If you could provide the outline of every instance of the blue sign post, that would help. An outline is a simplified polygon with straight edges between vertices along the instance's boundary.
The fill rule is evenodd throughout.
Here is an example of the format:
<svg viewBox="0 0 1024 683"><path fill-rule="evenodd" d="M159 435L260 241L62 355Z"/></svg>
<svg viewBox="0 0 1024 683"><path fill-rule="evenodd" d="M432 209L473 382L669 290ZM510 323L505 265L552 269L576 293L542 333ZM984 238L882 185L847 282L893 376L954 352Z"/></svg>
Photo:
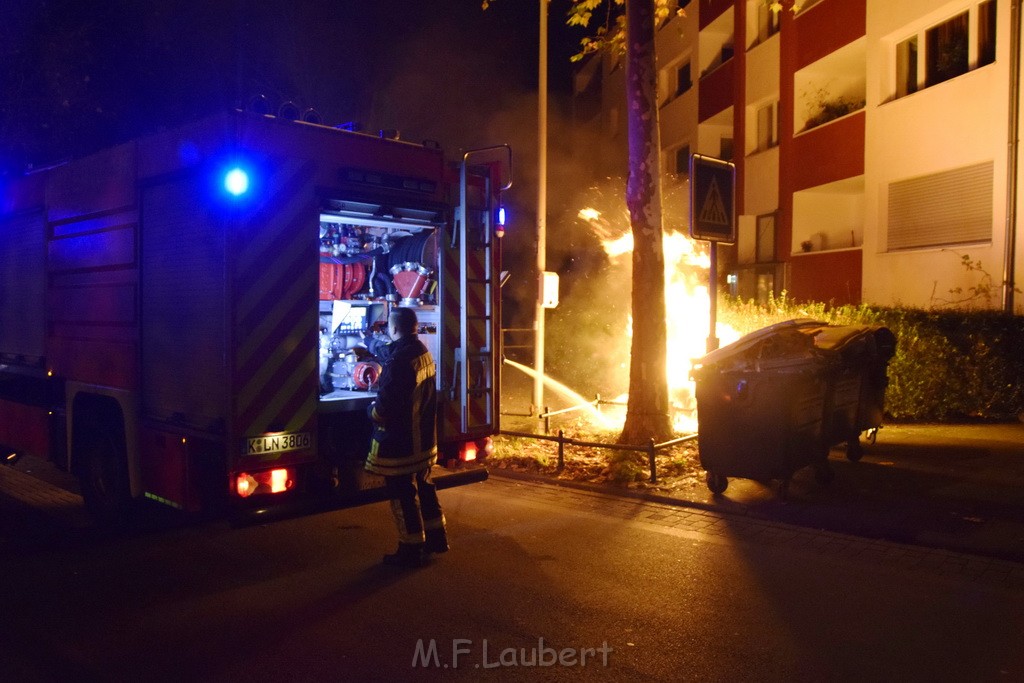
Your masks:
<svg viewBox="0 0 1024 683"><path fill-rule="evenodd" d="M710 326L707 347L708 352L718 349L719 341L716 335L717 313L717 244L721 242L731 244L736 241L735 192L735 164L716 158L694 154L689 161L690 191L690 238L710 241L710 271L709 276Z"/></svg>

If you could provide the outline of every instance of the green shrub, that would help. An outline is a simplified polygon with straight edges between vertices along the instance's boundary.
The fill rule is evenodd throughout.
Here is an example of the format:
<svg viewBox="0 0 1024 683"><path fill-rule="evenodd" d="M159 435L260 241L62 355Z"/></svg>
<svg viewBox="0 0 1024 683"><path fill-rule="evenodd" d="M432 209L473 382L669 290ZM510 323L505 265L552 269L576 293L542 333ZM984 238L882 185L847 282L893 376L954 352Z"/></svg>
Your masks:
<svg viewBox="0 0 1024 683"><path fill-rule="evenodd" d="M612 451L608 458L608 465L607 474L608 480L616 484L623 485L640 480L647 475L642 454L630 451Z"/></svg>
<svg viewBox="0 0 1024 683"><path fill-rule="evenodd" d="M804 304L791 301L784 294L763 304L724 298L718 319L745 334L783 320L806 317L837 325L858 324L881 324L889 328L897 338L896 354L888 364L889 384L886 395L886 411L892 418L909 420L1010 419L1024 414L1024 317L992 311L938 310L860 306L830 306L819 303Z"/></svg>

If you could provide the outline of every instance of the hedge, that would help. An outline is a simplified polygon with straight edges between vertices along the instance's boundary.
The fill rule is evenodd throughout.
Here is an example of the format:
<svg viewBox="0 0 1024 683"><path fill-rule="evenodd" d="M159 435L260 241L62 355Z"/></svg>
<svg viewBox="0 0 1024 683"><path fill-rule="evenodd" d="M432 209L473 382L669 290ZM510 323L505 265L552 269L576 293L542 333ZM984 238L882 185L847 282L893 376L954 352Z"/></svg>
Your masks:
<svg viewBox="0 0 1024 683"><path fill-rule="evenodd" d="M889 384L886 395L885 411L893 419L928 421L952 421L968 419L1003 420L1024 418L1024 317L993 311L961 310L929 310L910 308L875 307L866 305L833 307L825 304L797 304L784 294L763 304L725 297L719 311L719 320L744 334L783 320L806 317L837 325L878 324L888 327L897 338L896 354L888 364Z"/></svg>

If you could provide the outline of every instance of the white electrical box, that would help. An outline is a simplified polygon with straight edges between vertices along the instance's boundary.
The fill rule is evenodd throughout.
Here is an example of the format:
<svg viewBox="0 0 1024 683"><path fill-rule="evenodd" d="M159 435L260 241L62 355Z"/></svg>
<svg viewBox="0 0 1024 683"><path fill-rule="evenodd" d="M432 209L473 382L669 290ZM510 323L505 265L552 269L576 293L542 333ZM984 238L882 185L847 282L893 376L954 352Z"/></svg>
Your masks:
<svg viewBox="0 0 1024 683"><path fill-rule="evenodd" d="M559 301L559 277L557 273L548 271L543 271L540 286L541 300L543 308L557 308Z"/></svg>

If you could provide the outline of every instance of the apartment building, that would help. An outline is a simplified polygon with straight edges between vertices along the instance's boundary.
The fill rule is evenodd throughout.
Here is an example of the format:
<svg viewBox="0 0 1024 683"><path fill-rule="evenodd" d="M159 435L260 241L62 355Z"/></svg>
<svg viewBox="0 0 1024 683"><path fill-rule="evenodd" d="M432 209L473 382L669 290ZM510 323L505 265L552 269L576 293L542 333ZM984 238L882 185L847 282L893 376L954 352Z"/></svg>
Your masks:
<svg viewBox="0 0 1024 683"><path fill-rule="evenodd" d="M1023 294L1009 295L1000 284L1015 272L1018 288L1024 280L1018 266L1024 258L1024 238L1016 227L1021 201L1018 178L1020 110L1019 0L816 0L769 2L762 0L684 0L685 17L675 16L658 28L659 112L665 182L684 182L690 154L697 153L732 160L737 166L738 240L726 254L723 284L735 294L762 299L785 290L795 299L850 303L899 304L928 307L955 302L967 306L1024 310ZM600 174L625 172L624 64L605 56L585 63L574 76L577 125L598 129L609 143L591 161Z"/></svg>

